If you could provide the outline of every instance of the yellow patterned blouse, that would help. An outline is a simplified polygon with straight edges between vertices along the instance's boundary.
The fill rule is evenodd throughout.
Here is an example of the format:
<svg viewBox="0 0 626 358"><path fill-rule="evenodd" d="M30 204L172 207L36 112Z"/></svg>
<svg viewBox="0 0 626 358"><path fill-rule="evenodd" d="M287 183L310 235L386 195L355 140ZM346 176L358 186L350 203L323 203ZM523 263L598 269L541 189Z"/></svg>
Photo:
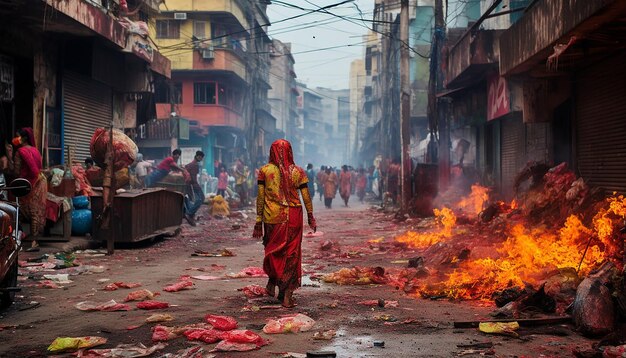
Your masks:
<svg viewBox="0 0 626 358"><path fill-rule="evenodd" d="M289 217L288 212L288 207L298 207L302 206L298 189L307 188L308 179L306 173L301 167L293 166L291 173L291 185L286 192L287 198L280 189L280 168L274 164L270 163L265 165L260 169L258 177L259 191L259 195L257 205L257 222L262 222L270 224L284 223L287 222Z"/></svg>

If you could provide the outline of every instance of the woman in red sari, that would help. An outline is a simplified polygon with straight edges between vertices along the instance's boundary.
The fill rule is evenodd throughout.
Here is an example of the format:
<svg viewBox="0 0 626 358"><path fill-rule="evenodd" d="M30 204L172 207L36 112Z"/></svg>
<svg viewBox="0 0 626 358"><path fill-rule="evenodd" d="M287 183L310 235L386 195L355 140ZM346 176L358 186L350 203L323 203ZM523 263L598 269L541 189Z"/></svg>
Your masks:
<svg viewBox="0 0 626 358"><path fill-rule="evenodd" d="M23 178L29 181L32 187L31 192L26 196L20 199L20 213L31 220L31 233L32 247L34 248L38 246L36 239L43 232L45 224L45 215L47 191L47 181L42 172L42 158L36 146L32 128L22 128L16 133L16 137L12 141L12 146L7 145L7 156L9 160L9 169L15 177Z"/></svg>
<svg viewBox="0 0 626 358"><path fill-rule="evenodd" d="M310 194L308 190L308 179L305 171L294 163L291 145L288 141L280 139L274 142L270 149L269 163L265 165L259 170L258 181L257 216L253 234L254 239L263 237L263 244L265 248L263 267L269 278L266 288L269 295L274 297L276 285L279 289L278 298L284 307L294 307L293 293L301 284L301 246L303 230L303 212L298 190L301 194L307 211L308 223L312 230L316 232L316 227Z"/></svg>
<svg viewBox="0 0 626 358"><path fill-rule="evenodd" d="M351 193L352 177L347 165L343 165L342 168L339 179L340 185L340 195L343 200L346 207L348 207L348 204Z"/></svg>

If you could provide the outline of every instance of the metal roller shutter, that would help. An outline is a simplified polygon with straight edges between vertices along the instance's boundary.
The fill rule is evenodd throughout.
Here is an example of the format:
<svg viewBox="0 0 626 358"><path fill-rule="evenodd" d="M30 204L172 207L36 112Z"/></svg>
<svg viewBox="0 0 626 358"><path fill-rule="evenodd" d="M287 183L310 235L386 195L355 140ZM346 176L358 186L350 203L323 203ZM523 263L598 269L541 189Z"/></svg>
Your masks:
<svg viewBox="0 0 626 358"><path fill-rule="evenodd" d="M516 114L512 114L502 119L501 130L501 175L502 191L506 196L510 196L513 192L513 188L514 180L525 160L524 150L525 132L525 126L520 115Z"/></svg>
<svg viewBox="0 0 626 358"><path fill-rule="evenodd" d="M576 126L577 154L576 163L578 172L583 179L592 185L605 188L609 192L617 191L626 194L626 68L623 56L608 59L579 74L577 81Z"/></svg>
<svg viewBox="0 0 626 358"><path fill-rule="evenodd" d="M81 75L65 72L63 79L63 134L65 147L70 146L73 150L75 160L83 161L85 158L90 156L89 145L92 136L95 130L100 127L108 127L112 119L112 92L111 88Z"/></svg>

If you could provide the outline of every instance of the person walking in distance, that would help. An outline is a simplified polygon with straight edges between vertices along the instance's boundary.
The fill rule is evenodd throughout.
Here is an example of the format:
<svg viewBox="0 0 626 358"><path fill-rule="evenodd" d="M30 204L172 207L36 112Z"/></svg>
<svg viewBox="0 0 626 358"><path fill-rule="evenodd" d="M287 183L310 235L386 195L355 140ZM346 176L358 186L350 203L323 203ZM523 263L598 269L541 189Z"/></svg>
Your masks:
<svg viewBox="0 0 626 358"><path fill-rule="evenodd" d="M333 169L329 165L326 169L324 177L324 192L325 204L326 208L331 209L332 207L332 201L335 197L337 189L338 180L337 175Z"/></svg>
<svg viewBox="0 0 626 358"><path fill-rule="evenodd" d="M342 168L339 179L340 183L340 195L343 200L346 207L348 207L349 197L350 199L352 184L351 186L352 181L352 177L351 173L348 169L348 165L343 165Z"/></svg>
<svg viewBox="0 0 626 358"><path fill-rule="evenodd" d="M220 172L218 176L217 193L217 195L219 195L225 198L226 190L228 186L228 174L224 165L223 164L220 168Z"/></svg>
<svg viewBox="0 0 626 358"><path fill-rule="evenodd" d="M191 163L187 164L185 167L190 176L188 190L185 200L185 217L191 226L196 226L195 214L201 206L204 201L204 193L198 181L198 177L200 172L200 163L204 160L205 154L201 151L196 151L194 158Z"/></svg>
<svg viewBox="0 0 626 358"><path fill-rule="evenodd" d="M296 306L293 296L294 290L301 286L301 266L302 256L301 247L303 232L303 212L300 197L301 193L307 213L308 223L311 229L315 232L317 227L313 214L313 208L308 187L308 178L306 172L294 163L292 148L288 141L280 139L271 144L269 162L259 170L258 180L257 215L253 233L254 238L263 238L264 252L263 268L269 278L266 288L268 295L274 296L277 285L279 290L278 297L284 307L290 308Z"/></svg>

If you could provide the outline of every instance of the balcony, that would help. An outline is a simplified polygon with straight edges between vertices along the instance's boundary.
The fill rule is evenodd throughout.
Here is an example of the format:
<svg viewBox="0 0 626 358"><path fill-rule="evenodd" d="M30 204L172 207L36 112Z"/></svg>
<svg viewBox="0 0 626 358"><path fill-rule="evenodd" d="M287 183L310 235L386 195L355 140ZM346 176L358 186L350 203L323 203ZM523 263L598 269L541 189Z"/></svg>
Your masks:
<svg viewBox="0 0 626 358"><path fill-rule="evenodd" d="M200 48L194 51L193 52L193 70L204 70L223 71L232 73L238 76L241 80L246 81L246 73L247 75L245 60L241 53L246 54L239 50L231 49L225 45L222 47L214 47Z"/></svg>
<svg viewBox="0 0 626 358"><path fill-rule="evenodd" d="M448 88L455 87L461 87L467 85L483 74L488 69L492 67L497 67L499 55L498 37L504 31L500 30L483 30L478 32L474 35L467 33L458 41L450 51L448 59L448 67L445 86Z"/></svg>
<svg viewBox="0 0 626 358"><path fill-rule="evenodd" d="M163 3L161 4L160 9L162 13L171 13L200 12L222 14L226 15L229 19L236 20L243 29L251 28L244 11L239 5L239 1L227 0L212 0L208 1L204 0L168 0L167 4Z"/></svg>

